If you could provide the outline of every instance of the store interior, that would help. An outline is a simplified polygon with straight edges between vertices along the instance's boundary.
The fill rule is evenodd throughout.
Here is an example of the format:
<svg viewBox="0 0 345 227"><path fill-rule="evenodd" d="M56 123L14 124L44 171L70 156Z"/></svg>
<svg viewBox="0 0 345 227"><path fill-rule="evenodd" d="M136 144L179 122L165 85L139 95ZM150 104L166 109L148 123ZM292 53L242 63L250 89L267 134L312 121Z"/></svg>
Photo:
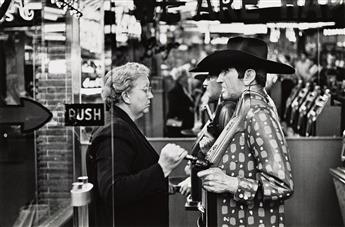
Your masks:
<svg viewBox="0 0 345 227"><path fill-rule="evenodd" d="M167 142L173 142L190 151L198 134L207 120L207 114L200 107L200 100L204 91L202 85L189 70L206 56L216 50L226 49L228 38L236 36L249 36L265 40L269 46L269 59L291 65L297 70L294 75L269 74L266 89L275 103L291 153L296 189L294 197L286 203L287 226L343 226L345 222L345 205L343 192L345 188L345 173L343 169L345 154L345 0L300 0L296 1L282 0L239 0L225 1L181 0L108 0L104 1L96 0L46 0L8 1L0 1L0 177L0 226L72 226L75 218L70 202L72 183L85 174L85 153L94 126L65 126L65 104L80 104L103 103L101 95L104 75L113 68L128 62L139 62L151 68L150 80L153 96L149 112L136 123L157 151ZM168 94L182 70L188 77L188 90L194 101L192 121L189 128L169 130L169 103ZM9 106L21 105L21 96L33 99L47 108L52 114L51 120L37 130L24 133L20 124L11 122L5 111ZM185 197L177 193L170 196L170 226L194 226L198 213L184 210ZM184 163L171 174L171 181L178 182L184 179Z"/></svg>

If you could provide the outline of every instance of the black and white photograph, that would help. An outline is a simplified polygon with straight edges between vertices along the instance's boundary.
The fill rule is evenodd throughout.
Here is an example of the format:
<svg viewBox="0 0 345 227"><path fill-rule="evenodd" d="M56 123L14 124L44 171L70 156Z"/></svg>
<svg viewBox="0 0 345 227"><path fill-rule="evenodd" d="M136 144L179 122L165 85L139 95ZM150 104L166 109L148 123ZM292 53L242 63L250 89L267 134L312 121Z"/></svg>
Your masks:
<svg viewBox="0 0 345 227"><path fill-rule="evenodd" d="M0 0L0 227L340 227L345 226L345 0Z"/></svg>

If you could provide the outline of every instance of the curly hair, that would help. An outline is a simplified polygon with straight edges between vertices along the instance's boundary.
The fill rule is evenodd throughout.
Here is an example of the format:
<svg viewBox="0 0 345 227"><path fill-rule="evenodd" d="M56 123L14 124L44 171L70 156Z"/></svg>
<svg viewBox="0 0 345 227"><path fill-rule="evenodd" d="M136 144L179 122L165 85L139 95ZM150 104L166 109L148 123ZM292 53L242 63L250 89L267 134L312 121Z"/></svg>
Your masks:
<svg viewBox="0 0 345 227"><path fill-rule="evenodd" d="M128 91L132 89L134 85L134 81L143 75L149 76L150 72L149 68L142 64L133 62L129 62L124 65L114 68L110 71L104 76L104 85L102 91L102 97L106 104L107 108L111 107L112 103L119 103L122 101L121 97L122 93Z"/></svg>

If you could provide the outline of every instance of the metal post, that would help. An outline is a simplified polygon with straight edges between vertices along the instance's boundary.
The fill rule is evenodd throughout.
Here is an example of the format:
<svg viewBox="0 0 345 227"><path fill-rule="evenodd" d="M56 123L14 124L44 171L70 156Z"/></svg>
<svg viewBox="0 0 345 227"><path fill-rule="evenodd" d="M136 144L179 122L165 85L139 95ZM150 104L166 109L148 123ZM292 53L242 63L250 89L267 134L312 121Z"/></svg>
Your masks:
<svg viewBox="0 0 345 227"><path fill-rule="evenodd" d="M89 183L88 182L88 177L84 176L78 178L78 182L76 182L72 183L71 198L71 204L73 207L73 226L76 227L88 227L89 225L88 205L91 201L91 191L93 187L93 184Z"/></svg>

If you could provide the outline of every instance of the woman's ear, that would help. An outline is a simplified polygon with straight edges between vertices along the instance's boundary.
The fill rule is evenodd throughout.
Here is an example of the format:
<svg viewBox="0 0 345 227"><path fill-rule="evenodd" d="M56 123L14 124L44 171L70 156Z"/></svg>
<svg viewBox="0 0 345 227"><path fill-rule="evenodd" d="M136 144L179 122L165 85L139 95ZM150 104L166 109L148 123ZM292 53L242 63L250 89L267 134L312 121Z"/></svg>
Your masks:
<svg viewBox="0 0 345 227"><path fill-rule="evenodd" d="M122 99L124 103L129 104L131 103L130 96L128 93L129 92L123 92L121 95Z"/></svg>
<svg viewBox="0 0 345 227"><path fill-rule="evenodd" d="M244 79L243 77L244 85L247 86L248 86L252 84L255 79L256 75L256 71L253 69L247 69L244 74Z"/></svg>

